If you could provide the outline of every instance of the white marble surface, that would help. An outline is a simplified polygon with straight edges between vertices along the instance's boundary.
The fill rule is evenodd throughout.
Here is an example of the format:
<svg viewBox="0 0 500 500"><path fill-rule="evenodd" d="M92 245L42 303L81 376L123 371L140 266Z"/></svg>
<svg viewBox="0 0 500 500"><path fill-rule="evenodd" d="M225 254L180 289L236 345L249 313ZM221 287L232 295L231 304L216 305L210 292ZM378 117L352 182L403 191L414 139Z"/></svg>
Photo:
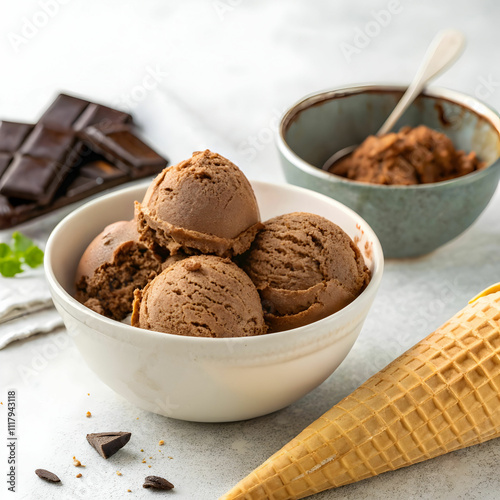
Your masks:
<svg viewBox="0 0 500 500"><path fill-rule="evenodd" d="M464 30L469 44L461 59L437 84L470 93L500 109L500 69L498 64L500 4L493 1L352 1L307 2L294 0L140 1L27 0L20 2L3 1L0 22L0 117L18 120L34 120L60 89L130 108L142 125L145 136L174 163L203 148L213 149L235 161L250 178L279 182L284 181L271 137L279 114L302 95L327 87L369 81L408 82L434 33L445 26ZM0 352L0 462L0 498L48 499L149 498L156 493L141 489L143 477L151 473L166 477L177 486L164 497L203 500L216 498L364 380L447 319L481 289L500 279L500 196L499 192L475 225L453 243L420 260L388 261L380 292L357 343L339 370L317 389L291 407L263 418L233 424L213 425L176 421L140 411L113 393L90 372L64 331L18 342ZM320 495L316 499L498 499L500 441L494 441ZM18 477L16 494L8 494L6 481L6 389L18 390ZM130 430L134 435L126 448L105 463L85 442L85 433L104 430ZM366 25L372 34L367 45L347 59L342 51ZM41 224L25 226L24 232L44 239L62 212ZM64 480L58 487L41 481L32 471L40 466L54 471ZM391 7L394 12L384 26L374 25L375 13ZM80 471L71 464L74 455L88 466ZM52 15L44 18L42 6L51 4ZM46 24L29 30L26 23ZM154 72L157 80L145 77Z"/></svg>

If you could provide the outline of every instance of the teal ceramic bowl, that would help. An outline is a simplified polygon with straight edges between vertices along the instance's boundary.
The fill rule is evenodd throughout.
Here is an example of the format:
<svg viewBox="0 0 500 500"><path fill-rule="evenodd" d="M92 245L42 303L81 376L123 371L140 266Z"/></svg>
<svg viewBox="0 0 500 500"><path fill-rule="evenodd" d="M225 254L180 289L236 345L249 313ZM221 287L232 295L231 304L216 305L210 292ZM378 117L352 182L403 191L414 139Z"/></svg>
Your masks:
<svg viewBox="0 0 500 500"><path fill-rule="evenodd" d="M414 257L429 253L456 237L468 228L484 210L494 193L500 176L500 119L498 114L476 99L458 92L444 89L428 89L414 102L397 124L394 131L405 125L417 126L422 124L447 134L457 149L474 152L488 165L484 169L449 181L413 186L391 186L370 184L348 180L321 170L321 165L335 152L349 145L359 144L369 135L378 130L404 92L405 87L382 85L366 85L326 91L308 96L291 107L281 120L277 138L277 143L287 182L326 194L351 208L364 218L375 231L382 245L385 256L389 258Z"/></svg>

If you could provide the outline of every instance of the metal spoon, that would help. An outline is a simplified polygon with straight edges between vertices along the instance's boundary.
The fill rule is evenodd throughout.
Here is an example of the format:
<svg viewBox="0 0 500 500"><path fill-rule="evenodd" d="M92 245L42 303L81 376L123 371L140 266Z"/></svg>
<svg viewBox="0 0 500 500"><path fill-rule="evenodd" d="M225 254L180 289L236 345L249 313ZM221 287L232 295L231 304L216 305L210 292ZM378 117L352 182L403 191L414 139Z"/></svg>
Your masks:
<svg viewBox="0 0 500 500"><path fill-rule="evenodd" d="M465 45L465 36L459 31L450 29L438 33L431 43L421 64L413 80L390 115L375 135L380 136L389 132L401 116L420 93L428 82L439 74L457 60ZM342 158L353 152L359 145L351 145L340 150L333 154L323 165L322 169L328 171L332 165Z"/></svg>

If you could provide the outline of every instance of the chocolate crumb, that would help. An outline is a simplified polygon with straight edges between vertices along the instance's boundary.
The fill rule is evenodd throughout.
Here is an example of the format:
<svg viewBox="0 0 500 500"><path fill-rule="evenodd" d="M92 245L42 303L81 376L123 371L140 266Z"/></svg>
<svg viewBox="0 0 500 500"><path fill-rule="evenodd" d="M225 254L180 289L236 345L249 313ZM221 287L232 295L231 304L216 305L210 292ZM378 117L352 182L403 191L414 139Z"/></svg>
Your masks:
<svg viewBox="0 0 500 500"><path fill-rule="evenodd" d="M142 463L146 463L146 460L144 459L143 458Z"/></svg>
<svg viewBox="0 0 500 500"><path fill-rule="evenodd" d="M81 472L80 474L79 472L76 476L76 478L81 478L82 476Z"/></svg>
<svg viewBox="0 0 500 500"><path fill-rule="evenodd" d="M87 411L86 416L88 418L90 418L92 415L90 411Z"/></svg>
<svg viewBox="0 0 500 500"><path fill-rule="evenodd" d="M117 470L116 475L121 476L122 476L122 474L119 470L118 472Z"/></svg>
<svg viewBox="0 0 500 500"><path fill-rule="evenodd" d="M144 452L144 449L139 450L142 452Z"/></svg>
<svg viewBox="0 0 500 500"><path fill-rule="evenodd" d="M192 271L193 272L199 270L201 267L201 262L197 261L193 261L190 259L186 259L183 264L185 269L188 271Z"/></svg>
<svg viewBox="0 0 500 500"><path fill-rule="evenodd" d="M87 434L87 440L102 457L106 459L113 455L128 443L131 437L131 432L105 432L103 433L97 433Z"/></svg>
<svg viewBox="0 0 500 500"><path fill-rule="evenodd" d="M86 466L82 464L79 460L74 457L73 458L73 465L76 467L84 467Z"/></svg>
<svg viewBox="0 0 500 500"><path fill-rule="evenodd" d="M160 447L162 445L164 445L164 440L160 440L159 443Z"/></svg>
<svg viewBox="0 0 500 500"><path fill-rule="evenodd" d="M49 482L55 483L59 483L60 481L59 477L53 473L48 471L44 469L35 469L35 474L42 479L43 479Z"/></svg>
<svg viewBox="0 0 500 500"><path fill-rule="evenodd" d="M143 485L144 488L151 488L165 490L170 490L174 488L174 485L167 480L163 478L156 476L147 476Z"/></svg>
<svg viewBox="0 0 500 500"><path fill-rule="evenodd" d="M131 492L133 490L127 489L127 492Z"/></svg>

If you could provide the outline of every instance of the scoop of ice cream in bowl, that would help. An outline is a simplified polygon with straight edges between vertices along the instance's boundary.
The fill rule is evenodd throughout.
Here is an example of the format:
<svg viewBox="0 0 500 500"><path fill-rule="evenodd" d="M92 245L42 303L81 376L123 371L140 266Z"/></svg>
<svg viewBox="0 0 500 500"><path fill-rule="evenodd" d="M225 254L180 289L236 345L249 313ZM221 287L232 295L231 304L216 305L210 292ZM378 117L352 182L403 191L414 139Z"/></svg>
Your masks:
<svg viewBox="0 0 500 500"><path fill-rule="evenodd" d="M211 422L234 421L263 415L287 406L311 391L335 371L355 342L377 292L383 270L383 255L379 241L368 224L350 209L328 197L302 188L249 181L234 164L217 154L208 151L195 153L192 158L163 171L152 183L144 183L102 196L75 210L56 227L47 243L45 265L51 294L70 335L91 369L113 390L142 409L185 420Z"/></svg>
<svg viewBox="0 0 500 500"><path fill-rule="evenodd" d="M280 123L277 143L283 168L288 182L328 195L353 209L367 221L380 239L386 257L400 258L421 256L435 250L464 232L480 215L494 194L500 175L500 119L497 113L475 98L455 91L435 88L424 90L395 125L392 133L379 137L373 136L403 94L405 87L385 85L361 85L324 91L309 95L293 105L286 111ZM321 168L334 153L352 144L360 145L354 153L326 171Z"/></svg>

